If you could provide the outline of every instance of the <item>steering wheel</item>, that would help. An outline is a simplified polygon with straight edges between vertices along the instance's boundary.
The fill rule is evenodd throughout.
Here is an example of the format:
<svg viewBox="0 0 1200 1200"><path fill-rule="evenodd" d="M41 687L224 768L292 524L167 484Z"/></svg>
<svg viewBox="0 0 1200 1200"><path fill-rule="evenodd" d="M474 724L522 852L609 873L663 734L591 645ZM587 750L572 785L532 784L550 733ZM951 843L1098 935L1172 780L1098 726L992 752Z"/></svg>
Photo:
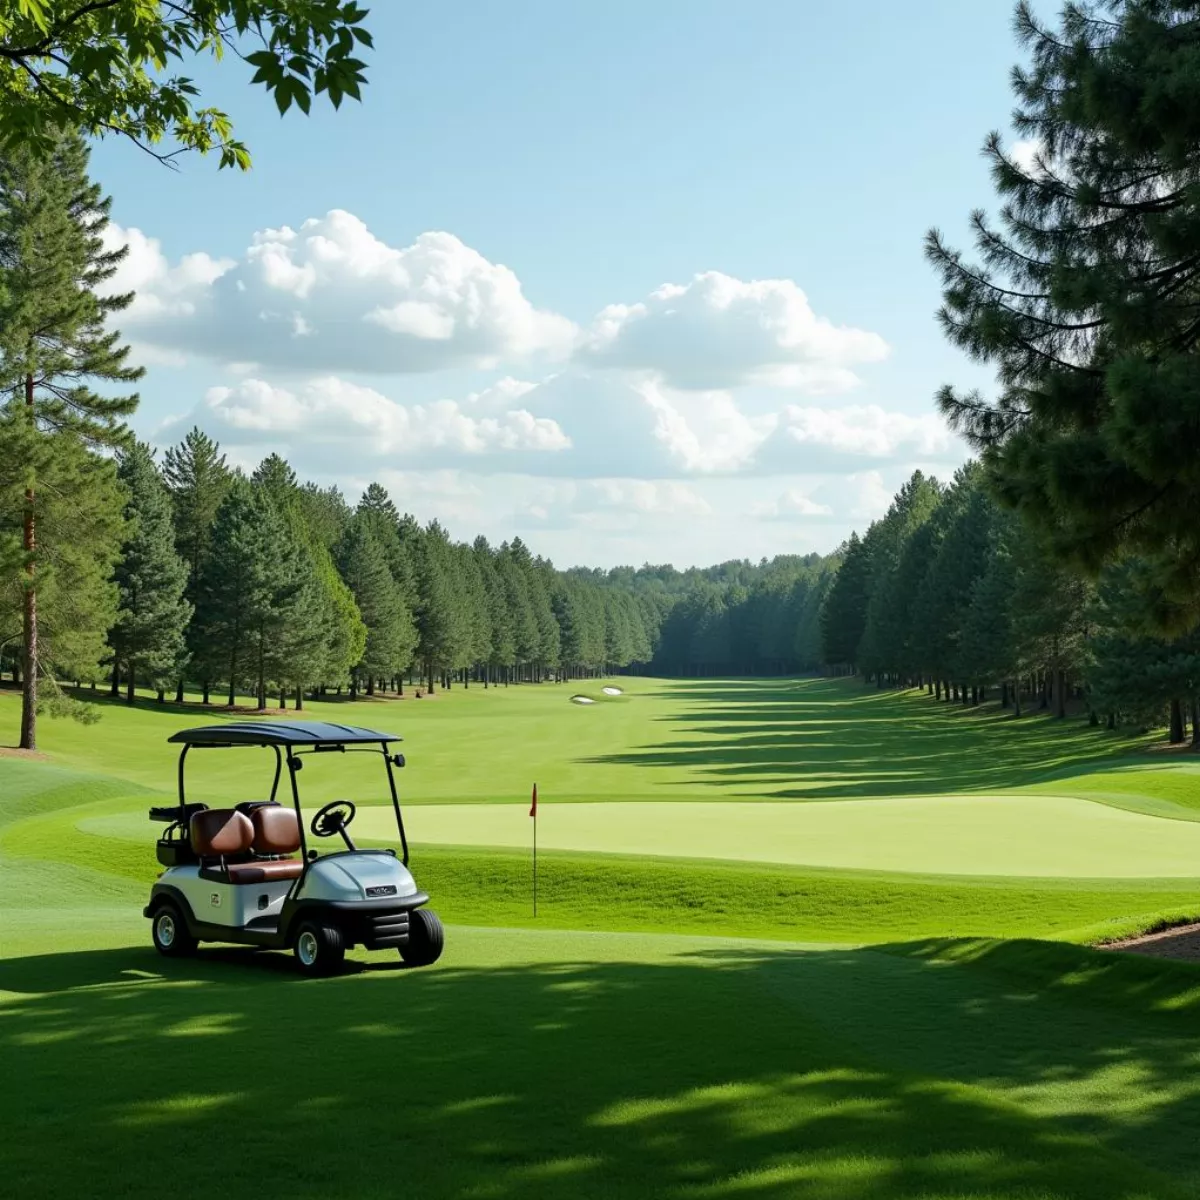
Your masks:
<svg viewBox="0 0 1200 1200"><path fill-rule="evenodd" d="M345 837L345 830L355 818L356 810L354 803L347 800L338 800L323 806L314 816L310 824L310 830L316 837L325 838L340 834Z"/></svg>

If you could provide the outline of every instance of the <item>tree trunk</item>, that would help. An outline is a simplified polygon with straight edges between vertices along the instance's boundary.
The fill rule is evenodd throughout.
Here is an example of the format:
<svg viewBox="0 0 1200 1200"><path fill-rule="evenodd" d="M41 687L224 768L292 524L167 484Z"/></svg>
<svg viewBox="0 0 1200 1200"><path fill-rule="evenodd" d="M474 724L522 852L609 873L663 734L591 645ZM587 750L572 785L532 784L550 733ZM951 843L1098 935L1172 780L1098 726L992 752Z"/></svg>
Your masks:
<svg viewBox="0 0 1200 1200"><path fill-rule="evenodd" d="M180 679L177 684L175 699L175 703L181 705L184 703L184 683L182 679Z"/></svg>
<svg viewBox="0 0 1200 1200"><path fill-rule="evenodd" d="M303 711L303 688L297 684L295 698L295 706L296 711Z"/></svg>
<svg viewBox="0 0 1200 1200"><path fill-rule="evenodd" d="M280 685L280 706L281 710L286 710L287 706L286 690L283 685Z"/></svg>
<svg viewBox="0 0 1200 1200"><path fill-rule="evenodd" d="M110 689L110 696L115 699L119 697L120 693L120 682L118 666L114 656L114 661L112 671Z"/></svg>
<svg viewBox="0 0 1200 1200"><path fill-rule="evenodd" d="M1056 667L1054 673L1053 687L1056 717L1061 719L1066 717L1066 702L1065 673L1061 667Z"/></svg>
<svg viewBox="0 0 1200 1200"><path fill-rule="evenodd" d="M202 703L207 706L210 702L210 685L206 680L202 686Z"/></svg>
<svg viewBox="0 0 1200 1200"><path fill-rule="evenodd" d="M1183 742L1185 737L1183 718L1182 704L1178 698L1172 698L1170 705L1170 720L1169 739L1171 744L1178 744Z"/></svg>
<svg viewBox="0 0 1200 1200"><path fill-rule="evenodd" d="M1007 682L1003 682L1002 685L1002 691L1001 704L1002 708L1008 708L1010 704L1009 693L1009 686Z"/></svg>
<svg viewBox="0 0 1200 1200"><path fill-rule="evenodd" d="M36 750L36 735L38 640L35 561L36 537L34 504L35 496L33 487L25 489L25 507L23 515L23 548L27 558L25 569L26 577L23 601L23 682L21 724L19 745L21 749ZM34 426L34 379L31 373L25 377L25 399L30 426Z"/></svg>
<svg viewBox="0 0 1200 1200"><path fill-rule="evenodd" d="M163 688L158 688L156 694L156 702L161 705L165 703L165 692Z"/></svg>
<svg viewBox="0 0 1200 1200"><path fill-rule="evenodd" d="M1190 702L1190 712L1192 724L1192 736L1191 743L1194 748L1200 748L1200 697L1193 695Z"/></svg>
<svg viewBox="0 0 1200 1200"><path fill-rule="evenodd" d="M1099 717L1094 709L1089 709L1089 727L1095 728L1099 726Z"/></svg>
<svg viewBox="0 0 1200 1200"><path fill-rule="evenodd" d="M1013 700L1014 716L1019 719L1022 715L1020 681L1019 679L1012 684L1012 696Z"/></svg>
<svg viewBox="0 0 1200 1200"><path fill-rule="evenodd" d="M1111 731L1116 729L1116 721L1114 713L1111 712L1107 714L1107 719L1106 728Z"/></svg>
<svg viewBox="0 0 1200 1200"><path fill-rule="evenodd" d="M131 706L135 703L135 671L132 661L127 665L126 682L126 703Z"/></svg>

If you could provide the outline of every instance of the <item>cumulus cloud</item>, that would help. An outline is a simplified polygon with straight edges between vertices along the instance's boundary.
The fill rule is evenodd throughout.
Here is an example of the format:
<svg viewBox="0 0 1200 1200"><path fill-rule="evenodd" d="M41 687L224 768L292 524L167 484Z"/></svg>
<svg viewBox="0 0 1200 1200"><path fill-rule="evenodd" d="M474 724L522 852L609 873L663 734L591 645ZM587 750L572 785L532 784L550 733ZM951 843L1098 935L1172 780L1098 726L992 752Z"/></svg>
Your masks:
<svg viewBox="0 0 1200 1200"><path fill-rule="evenodd" d="M795 488L789 488L773 501L758 505L752 510L752 514L763 519L788 521L800 518L824 517L833 515L833 507L818 502L809 495Z"/></svg>
<svg viewBox="0 0 1200 1200"><path fill-rule="evenodd" d="M797 469L800 465L829 467L864 459L895 461L902 458L940 460L954 456L958 444L943 422L933 413L917 416L886 410L877 405L830 408L788 405L779 413L770 444L761 457L764 464L772 463Z"/></svg>
<svg viewBox="0 0 1200 1200"><path fill-rule="evenodd" d="M463 398L404 404L374 388L329 374L287 387L252 373L209 391L201 405L157 434L160 441L171 440L194 422L228 446L281 443L308 461L348 466L360 461L422 462L426 467L461 465L482 472L515 472L568 479L658 480L715 477L845 473L915 461L931 463L958 461L963 449L933 416L915 417L868 405L843 409L790 405L773 412L748 413L732 392L671 389L659 381L583 372L573 368L538 384L506 377Z"/></svg>
<svg viewBox="0 0 1200 1200"><path fill-rule="evenodd" d="M796 388L812 393L843 392L857 383L855 365L882 360L888 353L887 343L875 333L834 323L815 314L801 288L787 279L743 281L715 271L699 274L687 285L665 284L636 305L612 304L601 311L582 340L576 358L597 366L652 371L676 388L726 388L749 383L766 383Z"/></svg>
<svg viewBox="0 0 1200 1200"><path fill-rule="evenodd" d="M109 244L127 243L131 251L114 286L135 287L140 298L125 316L126 332L139 343L212 358L294 369L400 373L464 366L489 366L536 355L566 356L576 337L575 325L562 316L536 308L525 296L518 277L446 232L426 232L407 247L393 247L375 236L359 218L341 209L292 227L258 231L239 261L190 254L172 266L156 241L138 230L109 226Z"/></svg>
<svg viewBox="0 0 1200 1200"><path fill-rule="evenodd" d="M707 500L689 485L674 480L651 480L624 478L608 478L575 482L569 481L542 485L518 507L511 520L520 528L562 529L577 527L604 529L630 529L645 520L660 520L675 517L708 517L713 511Z"/></svg>
<svg viewBox="0 0 1200 1200"><path fill-rule="evenodd" d="M535 456L567 450L572 443L555 421L516 408L492 415L474 415L452 399L423 404L401 405L371 388L330 376L317 378L294 390L256 378L241 379L236 385L210 388L198 409L158 432L159 441L171 440L193 423L232 446L287 445L300 459L318 457L328 464L366 459L419 461L424 467L440 460L467 462L511 454Z"/></svg>

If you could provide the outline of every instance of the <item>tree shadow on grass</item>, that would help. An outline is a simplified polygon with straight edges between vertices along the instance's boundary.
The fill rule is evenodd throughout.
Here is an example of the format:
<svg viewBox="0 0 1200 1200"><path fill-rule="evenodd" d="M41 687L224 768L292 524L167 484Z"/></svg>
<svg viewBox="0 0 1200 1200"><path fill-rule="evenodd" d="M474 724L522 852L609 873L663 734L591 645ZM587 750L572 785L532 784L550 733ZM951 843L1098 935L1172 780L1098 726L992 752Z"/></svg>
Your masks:
<svg viewBox="0 0 1200 1200"><path fill-rule="evenodd" d="M682 683L662 692L683 706L651 722L650 729L672 729L664 738L629 751L590 758L585 762L688 770L727 784L743 781L749 786L743 794L776 799L821 799L999 790L1049 782L1128 762L1136 740L1034 712L1017 721L997 705L973 708L937 701L918 692L899 693L869 689L840 680L728 681Z"/></svg>
<svg viewBox="0 0 1200 1200"><path fill-rule="evenodd" d="M1188 1195L1198 1164L1192 1131L1200 1118L1197 1085L1185 1066L1195 1054L1195 1010L1170 1004L1193 989L1200 973L1177 974L1148 990L1143 973L1110 972L1103 989L1122 998L1115 1006L1069 988L1091 960L1085 951L1036 962L1025 971L965 951L957 963L943 943L879 951L718 950L659 962L546 960L481 968L449 965L425 971L369 970L316 983L295 978L279 954L205 953L190 962L165 962L146 950L113 950L0 962L0 986L17 996L0 1007L0 1060L5 1064L3 1178L14 1195L226 1196L386 1196L534 1198L646 1196L880 1198L1084 1197L1107 1200Z"/></svg>

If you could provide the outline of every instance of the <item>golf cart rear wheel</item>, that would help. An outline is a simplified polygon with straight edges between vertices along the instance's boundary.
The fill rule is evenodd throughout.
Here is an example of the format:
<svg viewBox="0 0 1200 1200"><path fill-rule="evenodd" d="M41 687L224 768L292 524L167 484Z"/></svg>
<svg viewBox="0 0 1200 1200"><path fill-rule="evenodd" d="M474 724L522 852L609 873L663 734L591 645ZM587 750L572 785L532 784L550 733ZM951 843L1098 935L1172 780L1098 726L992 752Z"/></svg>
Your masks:
<svg viewBox="0 0 1200 1200"><path fill-rule="evenodd" d="M152 936L155 947L159 953L167 957L185 957L194 953L198 944L197 940L190 932L176 904L166 902L158 908L152 920Z"/></svg>
<svg viewBox="0 0 1200 1200"><path fill-rule="evenodd" d="M341 930L335 926L310 921L302 922L297 930L293 942L293 947L298 965L304 974L315 977L329 975L341 967L345 956L345 945Z"/></svg>
<svg viewBox="0 0 1200 1200"><path fill-rule="evenodd" d="M409 934L407 942L399 948L399 954L406 965L414 967L430 965L440 957L444 946L444 930L439 917L434 911L424 908L418 908L409 913Z"/></svg>

